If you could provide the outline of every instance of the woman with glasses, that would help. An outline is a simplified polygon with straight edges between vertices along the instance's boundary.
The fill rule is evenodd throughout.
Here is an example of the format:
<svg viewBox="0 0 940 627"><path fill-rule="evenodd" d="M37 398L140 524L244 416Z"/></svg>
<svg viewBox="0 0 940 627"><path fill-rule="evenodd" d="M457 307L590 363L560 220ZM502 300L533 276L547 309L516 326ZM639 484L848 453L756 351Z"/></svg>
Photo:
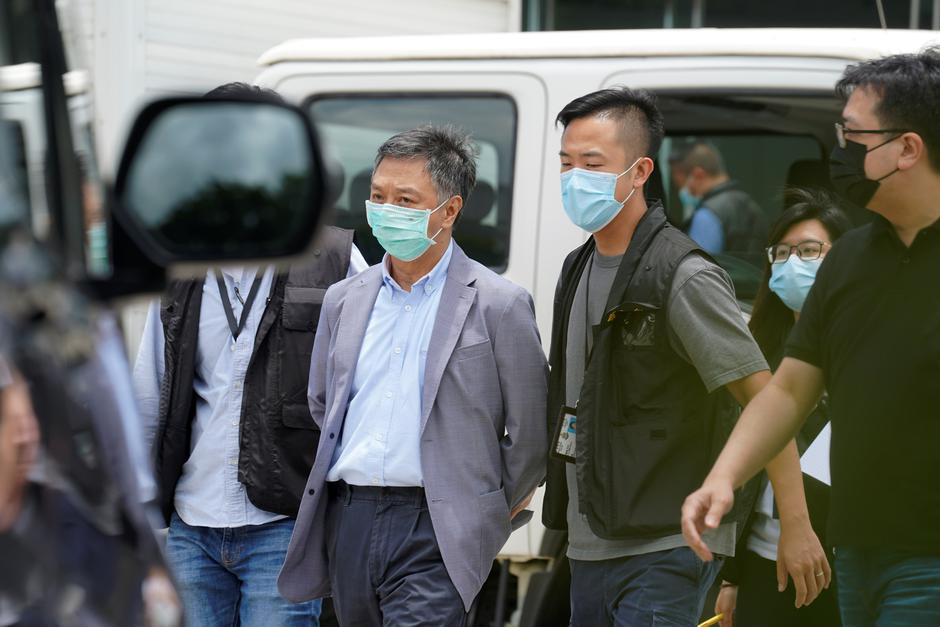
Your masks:
<svg viewBox="0 0 940 627"><path fill-rule="evenodd" d="M848 217L822 192L794 189L787 192L788 207L772 227L766 254L764 278L758 292L749 327L772 369L782 360L785 340L799 315L819 267L834 241L852 227ZM778 575L776 560L780 529L771 487L765 476L761 494L746 524L734 558L727 560L721 573L722 581L715 612L724 614L723 627L836 627L840 624L835 588L825 589L811 605L795 608L793 587L782 593L778 591L778 579L786 580L786 574ZM824 544L825 521L828 509L828 486L804 473L804 482L810 515L814 530ZM824 397L797 437L801 455L828 423L827 403Z"/></svg>

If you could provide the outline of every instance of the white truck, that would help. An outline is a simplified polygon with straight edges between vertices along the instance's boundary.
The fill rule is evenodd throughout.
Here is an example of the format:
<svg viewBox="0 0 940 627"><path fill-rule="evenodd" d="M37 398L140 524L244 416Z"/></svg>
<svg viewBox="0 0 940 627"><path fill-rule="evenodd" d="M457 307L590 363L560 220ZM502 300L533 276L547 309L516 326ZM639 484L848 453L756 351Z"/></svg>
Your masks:
<svg viewBox="0 0 940 627"><path fill-rule="evenodd" d="M647 196L662 196L673 222L685 218L667 173L671 144L693 138L709 140L722 151L729 171L771 216L780 210L784 185L828 186L826 158L834 141L833 123L840 119L841 104L832 89L848 63L900 52L913 52L940 41L940 32L806 29L679 29L481 34L290 40L264 53L256 83L273 88L308 111L346 173L343 189L334 211L337 224L356 230L358 243L371 263L378 261L382 252L369 233L364 209L375 148L390 135L423 123L453 123L471 132L480 146L478 187L470 197L455 237L469 254L532 292L543 341L549 341L555 284L565 254L583 242L586 235L568 222L561 207L558 152L560 131L553 122L557 112L572 99L603 87L622 85L655 91L665 118L667 137L658 161L660 176L647 188ZM516 590L507 590L505 568L494 593L498 625L508 620L515 596L513 624L546 626L558 594L546 593L553 579L551 569L564 545L564 536L545 532L536 513L533 523L513 534L502 552L503 561L518 579ZM748 261L727 257L720 260L730 272L742 302L754 297L761 270ZM554 616L558 624L567 625L567 615Z"/></svg>

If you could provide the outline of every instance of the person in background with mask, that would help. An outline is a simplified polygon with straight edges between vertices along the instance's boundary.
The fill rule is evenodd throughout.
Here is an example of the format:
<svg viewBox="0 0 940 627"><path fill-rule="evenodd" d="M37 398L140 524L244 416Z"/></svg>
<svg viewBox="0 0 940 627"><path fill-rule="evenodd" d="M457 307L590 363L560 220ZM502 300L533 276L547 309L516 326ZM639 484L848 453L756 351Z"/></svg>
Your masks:
<svg viewBox="0 0 940 627"><path fill-rule="evenodd" d="M834 242L853 226L848 218L823 192L793 189L786 192L788 207L772 227L767 249L764 277L757 295L749 328L773 370L780 364L785 341L799 315L820 265ZM793 593L783 594L779 590L786 582L786 576L776 566L780 523L774 507L772 487L764 481L762 492L748 521L733 558L726 558L721 573L722 581L715 611L725 616L721 627L839 627L838 603L833 588L823 589L812 605L796 609ZM819 462L804 458L804 486L811 520L818 537L824 538L829 496L828 485L805 473L817 470L806 466ZM797 436L798 449L802 455L821 433L828 432L828 402L822 400Z"/></svg>
<svg viewBox="0 0 940 627"><path fill-rule="evenodd" d="M683 527L690 544L706 560L711 555L699 536L704 530L716 527L733 502L733 489L753 475L796 434L826 388L831 408L831 492L828 541L834 546L841 618L845 627L940 625L940 494L936 481L940 473L940 419L940 282L936 281L940 258L940 48L930 48L918 54L897 55L849 66L836 88L846 101L830 161L832 183L847 199L878 214L873 223L847 233L827 255L770 384L749 405L702 487L689 496L683 508Z"/></svg>
<svg viewBox="0 0 940 627"><path fill-rule="evenodd" d="M527 521L532 513L520 514L545 473L546 438L544 428L547 370L529 293L468 258L452 238L453 226L476 180L476 150L468 136L450 127L425 126L390 137L378 150L366 207L371 230L387 253L382 262L356 277L331 287L325 297L314 349L308 394L313 417L323 433L278 585L283 596L296 602L331 595L340 625L464 626L467 614L511 530Z"/></svg>
<svg viewBox="0 0 940 627"><path fill-rule="evenodd" d="M693 240L707 252L713 254L729 254L759 263L761 249L767 229L764 215L757 203L730 177L721 154L715 146L705 142L694 142L681 148L670 159L671 178L679 191L679 198L686 213L683 228Z"/></svg>
<svg viewBox="0 0 940 627"><path fill-rule="evenodd" d="M556 292L550 359L549 420L551 454L543 512L546 527L568 531L571 584L572 626L601 627L605 625L696 624L719 565L703 563L686 547L678 523L685 485L695 485L707 474L711 433L715 426L712 393L725 388L744 406L769 378L767 363L748 331L727 274L688 237L668 224L661 202L648 206L642 189L653 172L653 159L664 136L663 119L651 92L619 87L591 93L569 103L556 117L564 129L560 149L562 203L570 221L593 236L565 260ZM813 572L826 563L825 555L809 524L795 444L770 467L785 518L783 544L784 561L803 592ZM734 555L735 524L727 524L710 535L709 544L720 555Z"/></svg>

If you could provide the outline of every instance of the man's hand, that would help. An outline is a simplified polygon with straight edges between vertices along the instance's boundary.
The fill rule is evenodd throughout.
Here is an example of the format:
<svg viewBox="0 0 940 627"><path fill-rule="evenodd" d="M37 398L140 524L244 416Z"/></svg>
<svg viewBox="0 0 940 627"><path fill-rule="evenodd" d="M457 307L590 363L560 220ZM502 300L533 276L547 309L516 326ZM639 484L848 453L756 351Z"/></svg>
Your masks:
<svg viewBox="0 0 940 627"><path fill-rule="evenodd" d="M683 535L690 548L704 561L711 561L713 557L712 553L702 539L701 534L708 529L716 529L719 525L723 516L730 510L734 502L733 489L733 483L729 480L709 477L701 488L687 497L683 505L681 523Z"/></svg>
<svg viewBox="0 0 940 627"><path fill-rule="evenodd" d="M722 582L720 590L716 600L715 609L715 615L722 614L723 618L719 623L721 627L734 627L734 614L738 592L738 586L726 582Z"/></svg>
<svg viewBox="0 0 940 627"><path fill-rule="evenodd" d="M781 530L777 554L777 570L778 590L782 592L786 590L788 573L793 580L796 593L795 600L795 607L807 606L814 601L823 590L829 587L832 576L831 569L824 550L812 528L808 519L804 517L795 520L781 521Z"/></svg>
<svg viewBox="0 0 940 627"><path fill-rule="evenodd" d="M535 489L525 498L518 504L513 508L510 514L510 521L518 514L529 506L535 493Z"/></svg>

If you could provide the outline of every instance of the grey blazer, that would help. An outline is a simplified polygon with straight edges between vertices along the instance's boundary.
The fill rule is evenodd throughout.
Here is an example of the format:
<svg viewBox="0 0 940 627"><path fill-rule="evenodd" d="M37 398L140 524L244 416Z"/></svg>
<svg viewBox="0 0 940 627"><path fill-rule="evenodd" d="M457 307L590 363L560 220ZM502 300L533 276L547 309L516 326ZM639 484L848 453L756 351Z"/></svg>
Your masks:
<svg viewBox="0 0 940 627"><path fill-rule="evenodd" d="M455 244L427 354L422 407L421 462L430 516L447 572L468 610L512 528L509 514L544 478L547 450L545 422L548 368L537 330L531 296L526 291L470 259ZM351 385L366 327L382 281L382 266L376 265L356 276L331 286L324 299L312 357L308 393L312 416L323 429L315 462L311 470L288 550L278 581L279 591L286 599L297 602L331 595L325 538L325 480L336 445L342 432ZM516 517L520 526L529 518L521 515Z"/></svg>

